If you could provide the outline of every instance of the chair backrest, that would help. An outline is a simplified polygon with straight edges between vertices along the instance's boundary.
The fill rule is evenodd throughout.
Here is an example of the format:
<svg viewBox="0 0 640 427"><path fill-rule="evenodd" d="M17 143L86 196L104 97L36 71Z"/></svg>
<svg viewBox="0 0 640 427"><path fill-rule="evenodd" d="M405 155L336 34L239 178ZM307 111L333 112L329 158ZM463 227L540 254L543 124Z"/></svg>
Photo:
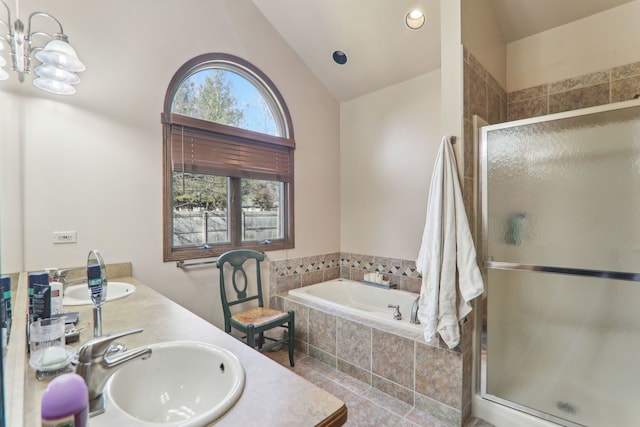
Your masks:
<svg viewBox="0 0 640 427"><path fill-rule="evenodd" d="M230 307L234 305L257 299L260 307L264 307L261 280L261 272L260 263L266 258L263 253L251 250L233 250L220 255L217 259L216 265L220 273L220 290L225 320L225 324L231 316ZM248 260L255 260L256 283L257 287L257 294L248 294L249 282L247 272L245 268L251 265L244 265ZM230 275L225 275L225 264L229 264L233 267ZM234 291L228 297L227 289ZM228 286L229 278L232 286ZM255 263L248 263L252 265Z"/></svg>

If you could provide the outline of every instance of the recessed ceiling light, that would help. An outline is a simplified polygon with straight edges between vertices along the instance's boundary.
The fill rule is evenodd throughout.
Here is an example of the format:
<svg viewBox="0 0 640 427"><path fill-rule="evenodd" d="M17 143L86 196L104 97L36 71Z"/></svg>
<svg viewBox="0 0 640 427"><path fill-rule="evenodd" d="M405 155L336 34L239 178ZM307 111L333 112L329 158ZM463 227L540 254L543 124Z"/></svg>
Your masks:
<svg viewBox="0 0 640 427"><path fill-rule="evenodd" d="M348 60L347 55L342 51L338 50L333 52L333 59L337 64L344 65L347 61Z"/></svg>
<svg viewBox="0 0 640 427"><path fill-rule="evenodd" d="M412 9L406 16L405 21L407 26L411 29L416 30L420 28L425 24L426 18L424 14L421 10L417 9Z"/></svg>

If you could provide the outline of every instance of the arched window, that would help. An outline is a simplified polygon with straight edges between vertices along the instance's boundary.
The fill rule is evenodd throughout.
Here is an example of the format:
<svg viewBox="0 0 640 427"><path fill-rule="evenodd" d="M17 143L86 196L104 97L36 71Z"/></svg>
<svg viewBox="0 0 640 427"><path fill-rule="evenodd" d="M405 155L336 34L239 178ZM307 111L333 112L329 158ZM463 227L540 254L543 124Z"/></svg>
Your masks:
<svg viewBox="0 0 640 427"><path fill-rule="evenodd" d="M233 248L248 248L265 251L292 248L294 243L293 222L293 161L295 145L289 112L281 95L270 79L250 63L229 54L205 54L188 61L175 74L168 87L162 116L164 147L163 201L164 261L181 260L215 256Z"/></svg>

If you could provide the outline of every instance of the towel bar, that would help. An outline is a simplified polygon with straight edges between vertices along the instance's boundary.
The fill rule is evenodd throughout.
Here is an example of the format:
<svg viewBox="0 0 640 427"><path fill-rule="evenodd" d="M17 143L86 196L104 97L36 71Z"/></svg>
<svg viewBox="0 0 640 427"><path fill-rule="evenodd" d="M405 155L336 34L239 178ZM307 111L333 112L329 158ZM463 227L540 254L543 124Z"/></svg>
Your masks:
<svg viewBox="0 0 640 427"><path fill-rule="evenodd" d="M215 264L217 260L209 260L207 261L200 261L188 263L185 263L185 261L177 261L176 263L176 267L181 268L186 268L194 266L198 266L208 264Z"/></svg>

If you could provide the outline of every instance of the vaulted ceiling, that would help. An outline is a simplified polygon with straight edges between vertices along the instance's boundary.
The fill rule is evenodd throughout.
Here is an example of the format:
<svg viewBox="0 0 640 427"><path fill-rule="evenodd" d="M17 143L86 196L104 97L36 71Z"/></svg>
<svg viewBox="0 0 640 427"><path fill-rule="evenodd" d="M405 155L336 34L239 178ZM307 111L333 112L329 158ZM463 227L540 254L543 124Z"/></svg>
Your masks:
<svg viewBox="0 0 640 427"><path fill-rule="evenodd" d="M325 0L305 1L303 5L297 0L252 0L281 35L336 98L342 101L351 99L439 68L440 64L440 0ZM580 19L631 1L627 0L492 0L503 37L507 43ZM418 31L408 29L404 23L405 14L412 8L420 8L426 13L426 25ZM345 51L349 61L343 65L336 64L332 58L332 53L337 50Z"/></svg>

